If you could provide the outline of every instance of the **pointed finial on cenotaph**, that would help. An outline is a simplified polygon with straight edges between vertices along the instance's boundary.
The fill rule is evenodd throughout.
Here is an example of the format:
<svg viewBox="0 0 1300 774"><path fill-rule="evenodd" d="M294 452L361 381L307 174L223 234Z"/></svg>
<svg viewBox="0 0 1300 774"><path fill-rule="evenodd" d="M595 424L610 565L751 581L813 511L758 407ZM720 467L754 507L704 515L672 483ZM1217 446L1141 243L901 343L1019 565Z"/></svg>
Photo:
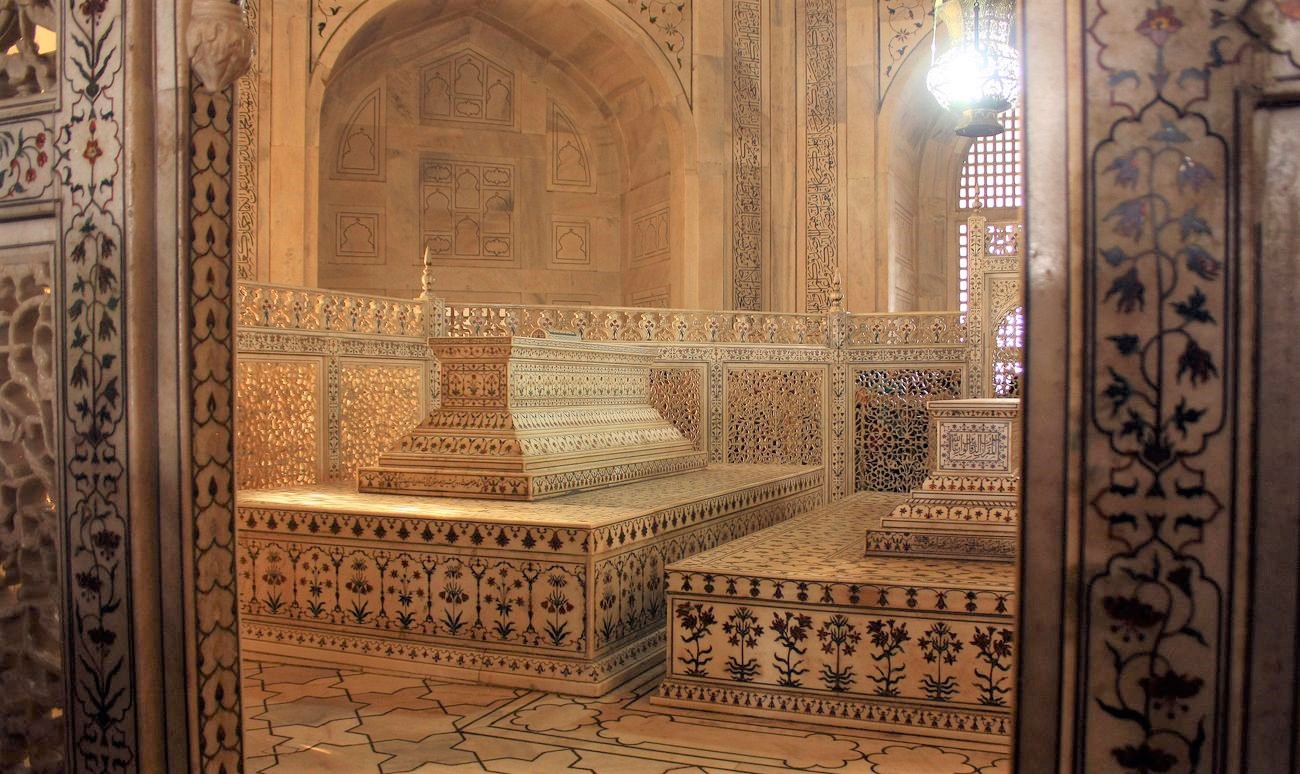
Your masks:
<svg viewBox="0 0 1300 774"><path fill-rule="evenodd" d="M424 250L422 262L421 291L420 299L426 301L434 299L433 292L434 279L432 271L431 253L430 248L426 245Z"/></svg>

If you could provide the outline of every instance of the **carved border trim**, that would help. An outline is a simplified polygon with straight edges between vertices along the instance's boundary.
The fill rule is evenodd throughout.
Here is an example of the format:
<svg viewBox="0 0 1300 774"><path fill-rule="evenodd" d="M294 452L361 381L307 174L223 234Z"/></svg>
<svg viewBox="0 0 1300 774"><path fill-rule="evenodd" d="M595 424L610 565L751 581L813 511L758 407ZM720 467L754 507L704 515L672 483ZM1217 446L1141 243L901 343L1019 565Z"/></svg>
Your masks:
<svg viewBox="0 0 1300 774"><path fill-rule="evenodd" d="M65 677L69 690L69 767L99 770L137 767L139 755L133 625L130 504L126 465L129 456L126 399L126 270L124 114L126 25L124 0L101 0L91 3L67 3L60 38L61 103L55 139L61 206L62 250L54 283L59 319L61 446L59 496L65 569Z"/></svg>
<svg viewBox="0 0 1300 774"><path fill-rule="evenodd" d="M234 402L234 233L236 213L232 210L233 156L235 139L233 86L218 94L209 93L193 79L190 104L190 262L182 285L190 291L186 307L189 363L188 392L194 397L188 405L190 446L188 508L192 523L193 562L185 574L192 594L196 655L193 664L197 691L198 761L204 772L239 771L243 758L235 539Z"/></svg>

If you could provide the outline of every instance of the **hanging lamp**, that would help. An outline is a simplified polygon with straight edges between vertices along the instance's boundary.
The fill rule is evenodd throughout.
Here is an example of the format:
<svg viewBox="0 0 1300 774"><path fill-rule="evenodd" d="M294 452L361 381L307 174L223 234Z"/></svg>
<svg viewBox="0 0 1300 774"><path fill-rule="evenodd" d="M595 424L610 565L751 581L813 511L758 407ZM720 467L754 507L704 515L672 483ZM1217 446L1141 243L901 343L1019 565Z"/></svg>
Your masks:
<svg viewBox="0 0 1300 774"><path fill-rule="evenodd" d="M1016 48L1014 0L935 0L935 33L932 39L932 64L927 77L927 86L942 107L958 116L957 134L968 137L994 136L1005 130L997 116L1018 104L1020 91L1020 55ZM941 23L946 27L948 46L940 52L938 29Z"/></svg>

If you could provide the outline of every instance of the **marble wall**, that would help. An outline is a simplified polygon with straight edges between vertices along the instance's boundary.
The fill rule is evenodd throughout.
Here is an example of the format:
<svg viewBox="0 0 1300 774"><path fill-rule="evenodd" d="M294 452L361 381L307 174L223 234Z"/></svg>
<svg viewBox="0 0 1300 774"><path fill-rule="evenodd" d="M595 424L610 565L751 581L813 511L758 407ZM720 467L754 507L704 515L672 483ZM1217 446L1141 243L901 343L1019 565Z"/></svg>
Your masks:
<svg viewBox="0 0 1300 774"><path fill-rule="evenodd" d="M862 312L946 310L956 305L955 179L965 147L924 88L932 14L923 0L727 0L705 3L568 0L414 3L409 0L350 0L329 6L288 0L249 9L261 41L253 72L240 81L237 131L239 278L401 297L417 293L422 249L430 246L440 293L452 303L549 303L817 312L825 310L837 276L850 309ZM504 182L495 188L483 182L484 163Z"/></svg>
<svg viewBox="0 0 1300 774"><path fill-rule="evenodd" d="M606 101L591 97L583 85L511 33L473 18L463 18L416 35L383 42L350 61L330 80L322 105L318 282L324 287L410 298L419 293L422 255L428 249L439 293L451 303L557 303L620 305L626 292L643 293L644 286L623 287L624 267L654 267L673 258L668 227L667 157L653 144L630 151Z"/></svg>

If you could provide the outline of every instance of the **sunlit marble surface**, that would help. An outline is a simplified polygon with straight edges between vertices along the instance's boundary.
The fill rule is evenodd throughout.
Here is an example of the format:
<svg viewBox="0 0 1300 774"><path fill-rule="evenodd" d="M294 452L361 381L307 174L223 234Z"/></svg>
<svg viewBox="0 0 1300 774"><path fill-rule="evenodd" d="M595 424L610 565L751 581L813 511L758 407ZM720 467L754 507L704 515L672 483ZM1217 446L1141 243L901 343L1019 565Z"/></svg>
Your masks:
<svg viewBox="0 0 1300 774"><path fill-rule="evenodd" d="M834 581L842 583L926 585L1005 592L1015 591L1015 565L973 561L905 557L864 557L864 533L906 499L906 494L863 492L672 564L674 571L797 579L807 581Z"/></svg>
<svg viewBox="0 0 1300 774"><path fill-rule="evenodd" d="M384 516L416 517L515 524L558 525L581 528L596 528L638 516L780 480L817 472L817 467L788 465L716 465L704 470L532 502L506 502L476 499L369 494L358 493L351 486L319 484L281 489L240 491L237 500L238 508L274 509Z"/></svg>

